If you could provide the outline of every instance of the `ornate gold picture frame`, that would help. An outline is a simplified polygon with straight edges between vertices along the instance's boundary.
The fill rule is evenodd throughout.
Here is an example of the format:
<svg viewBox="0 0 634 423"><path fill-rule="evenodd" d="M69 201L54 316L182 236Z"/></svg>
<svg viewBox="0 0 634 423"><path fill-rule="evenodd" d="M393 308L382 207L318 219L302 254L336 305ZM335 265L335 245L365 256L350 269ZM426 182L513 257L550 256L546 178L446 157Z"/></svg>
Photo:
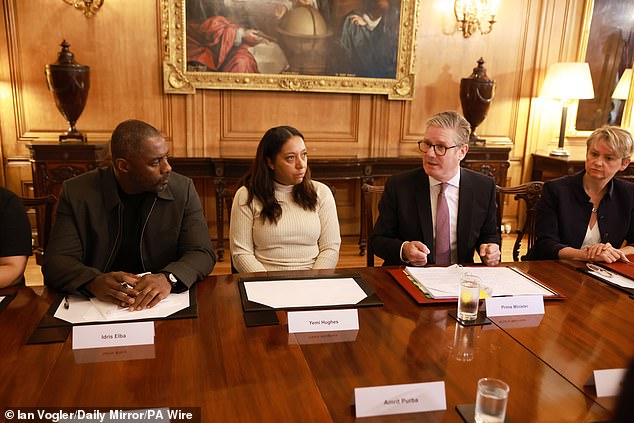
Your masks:
<svg viewBox="0 0 634 423"><path fill-rule="evenodd" d="M390 99L407 100L413 98L414 80L414 51L416 35L417 0L161 0L161 21L163 48L163 81L165 94L192 94L197 89L223 89L384 94Z"/></svg>
<svg viewBox="0 0 634 423"><path fill-rule="evenodd" d="M633 63L632 58L634 52L631 35L634 30L634 25L630 19L632 6L628 0L613 1L609 0L587 0L584 8L582 31L578 53L577 62L588 62L592 73L595 98L588 100L579 100L570 110L566 134L567 138L575 138L584 139L588 138L594 129L608 123L633 130L632 111L634 104L634 84L630 83L629 94L626 100L611 99L615 87L623 72L623 67L632 67ZM610 110L610 106L620 107L620 112L616 121L599 120L584 124L580 122L588 113L600 115ZM626 58L625 64L618 64Z"/></svg>

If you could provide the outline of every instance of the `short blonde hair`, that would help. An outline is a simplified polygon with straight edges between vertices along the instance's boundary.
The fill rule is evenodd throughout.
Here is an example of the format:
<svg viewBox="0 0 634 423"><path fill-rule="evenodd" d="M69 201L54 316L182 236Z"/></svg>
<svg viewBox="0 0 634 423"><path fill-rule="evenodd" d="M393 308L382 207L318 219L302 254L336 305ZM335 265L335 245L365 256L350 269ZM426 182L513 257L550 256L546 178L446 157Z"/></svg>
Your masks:
<svg viewBox="0 0 634 423"><path fill-rule="evenodd" d="M623 160L630 159L634 151L634 142L632 136L628 131L616 126L603 126L593 132L587 140L587 149L589 149L594 141L599 140L603 141Z"/></svg>
<svg viewBox="0 0 634 423"><path fill-rule="evenodd" d="M471 126L467 120L455 111L446 111L437 114L428 119L426 123L426 128L433 127L448 129L453 129L457 135L456 144L459 145L468 144L471 130Z"/></svg>

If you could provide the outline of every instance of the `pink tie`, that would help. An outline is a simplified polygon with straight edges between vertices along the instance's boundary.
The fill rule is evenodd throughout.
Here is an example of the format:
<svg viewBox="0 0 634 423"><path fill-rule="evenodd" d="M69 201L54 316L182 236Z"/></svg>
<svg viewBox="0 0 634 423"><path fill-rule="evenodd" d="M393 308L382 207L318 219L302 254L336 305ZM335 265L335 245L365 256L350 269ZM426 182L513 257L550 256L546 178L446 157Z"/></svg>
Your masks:
<svg viewBox="0 0 634 423"><path fill-rule="evenodd" d="M446 265L451 264L450 233L449 211L445 191L447 187L447 183L442 183L440 187L440 191L437 198L436 223L436 241L435 264Z"/></svg>

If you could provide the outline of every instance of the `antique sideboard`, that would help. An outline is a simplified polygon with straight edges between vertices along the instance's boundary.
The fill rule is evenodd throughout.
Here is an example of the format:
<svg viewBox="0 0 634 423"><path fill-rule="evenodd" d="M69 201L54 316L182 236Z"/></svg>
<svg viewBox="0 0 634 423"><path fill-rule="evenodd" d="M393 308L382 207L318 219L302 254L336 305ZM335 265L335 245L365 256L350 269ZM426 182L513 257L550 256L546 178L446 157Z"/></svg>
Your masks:
<svg viewBox="0 0 634 423"><path fill-rule="evenodd" d="M28 145L30 152L35 196L51 194L58 196L63 181L97 167L108 158L106 144L43 144L33 143ZM224 244L225 206L221 195L226 188L234 188L249 167L252 158L193 158L175 157L170 159L173 170L194 179L212 179L215 189L217 252L218 260L222 261L224 256ZM421 165L421 157L411 156L409 157L374 158L310 158L309 164L314 179L325 182L347 180L354 181L359 187L364 183L374 183L376 178L383 178ZM498 185L506 186L510 147L492 147L472 146L461 166L492 176ZM363 199L359 188L360 216L359 226L360 239L359 243L361 256L365 251L367 235L363 229Z"/></svg>
<svg viewBox="0 0 634 423"><path fill-rule="evenodd" d="M546 181L557 178L562 176L571 175L585 169L585 157L581 156L573 156L563 157L551 156L546 153L532 153L532 165L531 180L536 181ZM634 180L634 163L630 163L624 171L617 173L617 176L631 181Z"/></svg>

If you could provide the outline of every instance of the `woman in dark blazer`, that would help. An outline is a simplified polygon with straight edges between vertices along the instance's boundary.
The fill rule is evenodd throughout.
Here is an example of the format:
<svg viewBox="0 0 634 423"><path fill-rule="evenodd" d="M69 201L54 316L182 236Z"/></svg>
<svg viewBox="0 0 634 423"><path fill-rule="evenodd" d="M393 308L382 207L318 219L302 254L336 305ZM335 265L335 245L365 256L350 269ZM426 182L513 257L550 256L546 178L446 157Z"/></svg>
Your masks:
<svg viewBox="0 0 634 423"><path fill-rule="evenodd" d="M585 166L585 171L544 183L542 198L538 204L536 226L537 240L528 257L535 259L575 259L610 263L621 260L627 260L626 254L634 254L634 184L614 177L616 173L628 167L634 148L633 138L629 132L618 127L606 126L594 131L588 139Z"/></svg>

